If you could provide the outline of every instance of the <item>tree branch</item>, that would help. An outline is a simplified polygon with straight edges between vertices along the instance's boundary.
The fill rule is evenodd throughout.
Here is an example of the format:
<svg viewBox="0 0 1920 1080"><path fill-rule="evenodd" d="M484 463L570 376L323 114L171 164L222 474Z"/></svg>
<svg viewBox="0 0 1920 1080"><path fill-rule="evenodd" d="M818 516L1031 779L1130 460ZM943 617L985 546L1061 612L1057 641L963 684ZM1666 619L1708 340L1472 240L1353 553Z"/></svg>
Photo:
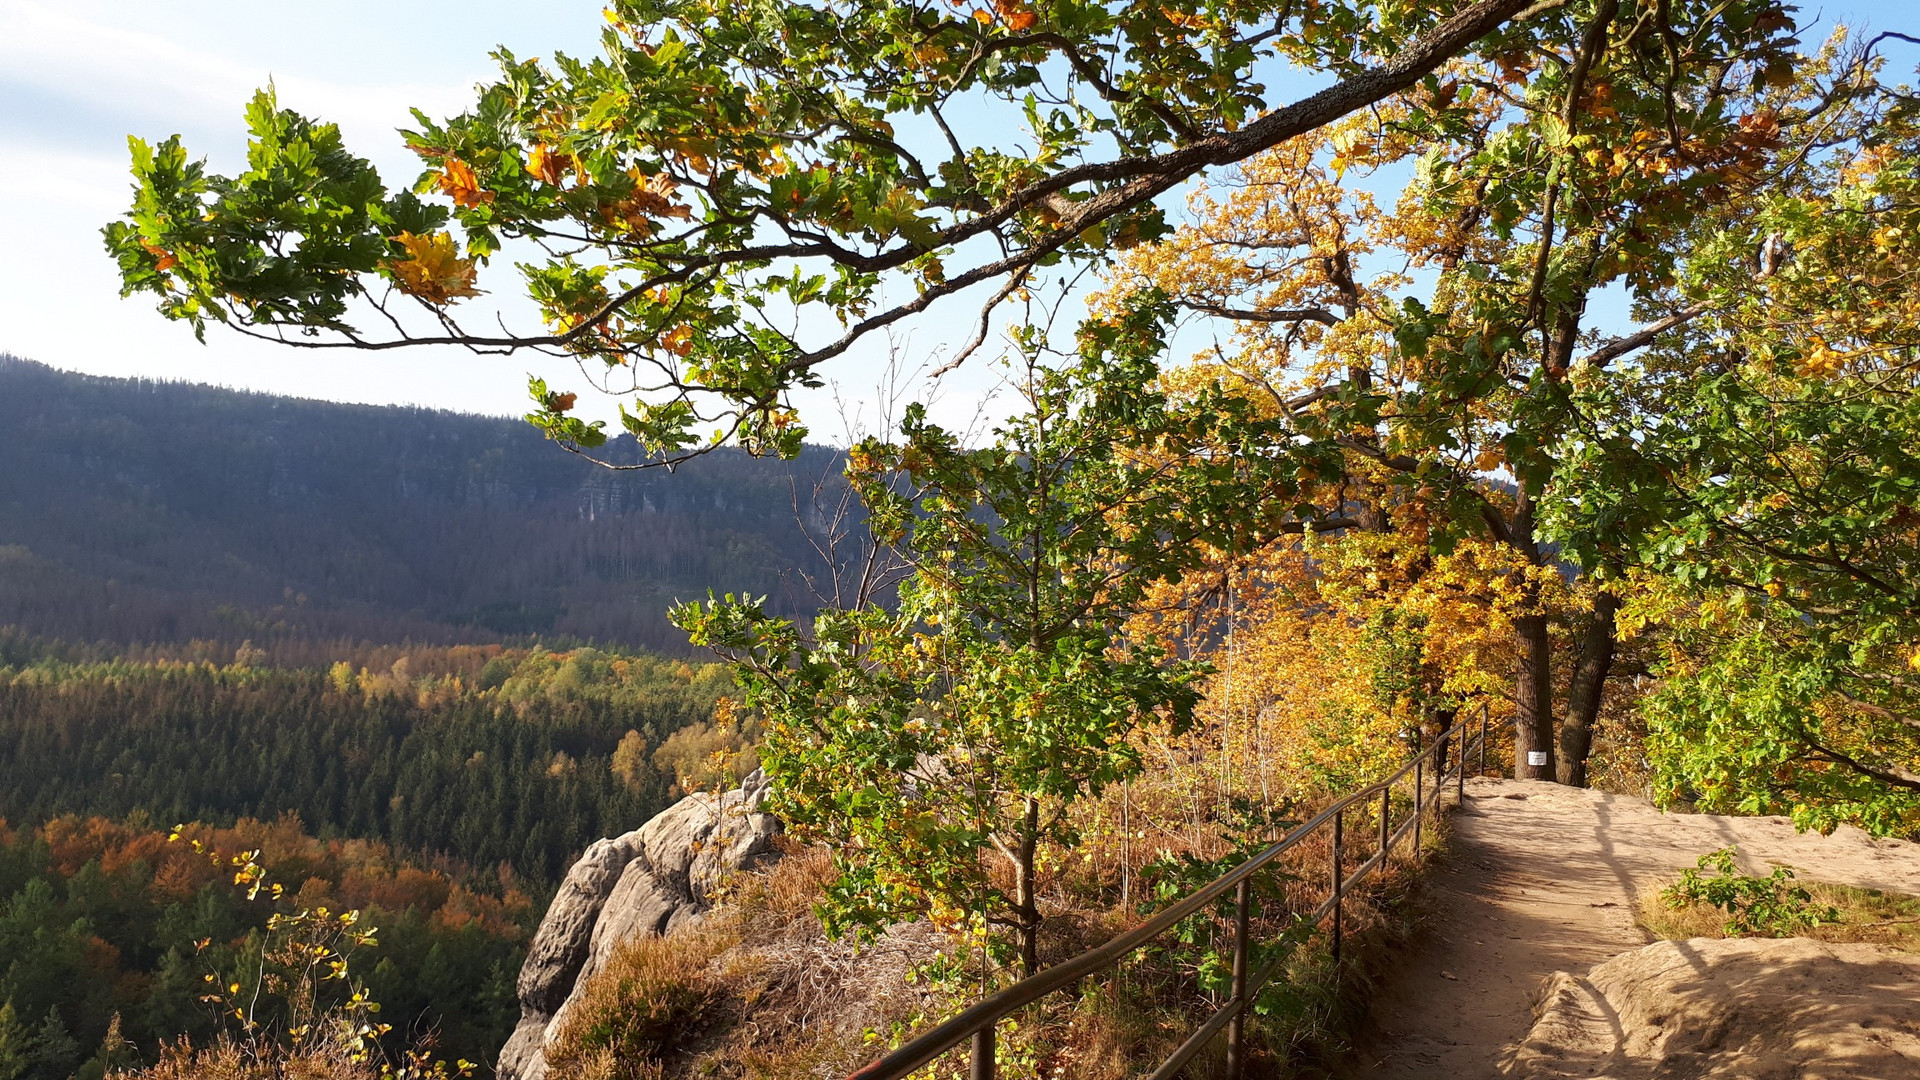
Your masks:
<svg viewBox="0 0 1920 1080"><path fill-rule="evenodd" d="M1278 323L1319 322L1330 326L1337 325L1343 320L1327 310L1316 308L1272 309L1238 309L1203 301L1179 300L1177 305L1197 312L1231 320L1266 323Z"/></svg>
<svg viewBox="0 0 1920 1080"><path fill-rule="evenodd" d="M1697 303L1680 311L1649 324L1639 331L1607 341L1578 361L1579 366L1601 368L1621 357L1649 344L1661 334L1687 323L1710 309L1706 303Z"/></svg>

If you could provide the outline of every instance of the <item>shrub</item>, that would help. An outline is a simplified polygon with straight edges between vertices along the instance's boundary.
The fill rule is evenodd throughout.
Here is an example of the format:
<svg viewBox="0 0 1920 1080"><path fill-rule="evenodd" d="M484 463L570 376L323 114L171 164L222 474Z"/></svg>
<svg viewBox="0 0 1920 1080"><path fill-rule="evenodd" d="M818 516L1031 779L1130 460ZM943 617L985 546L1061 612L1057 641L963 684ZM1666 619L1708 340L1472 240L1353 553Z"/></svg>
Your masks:
<svg viewBox="0 0 1920 1080"><path fill-rule="evenodd" d="M591 979L573 1004L546 1056L554 1074L586 1080L648 1080L661 1075L660 1060L683 1046L698 1029L701 1012L716 999L721 987L708 970L712 960L732 944L732 934L718 928L697 928L663 937L635 937L619 945L604 970Z"/></svg>
<svg viewBox="0 0 1920 1080"><path fill-rule="evenodd" d="M1816 904L1807 888L1791 883L1795 875L1789 867L1779 866L1767 877L1741 875L1735 863L1735 849L1729 846L1699 857L1696 868L1684 870L1678 882L1660 893L1661 900L1671 910L1679 911L1696 904L1707 904L1727 913L1723 932L1729 936L1757 935L1788 937L1821 924L1835 922L1840 917L1834 907ZM1706 870L1714 871L1711 876L1702 876Z"/></svg>

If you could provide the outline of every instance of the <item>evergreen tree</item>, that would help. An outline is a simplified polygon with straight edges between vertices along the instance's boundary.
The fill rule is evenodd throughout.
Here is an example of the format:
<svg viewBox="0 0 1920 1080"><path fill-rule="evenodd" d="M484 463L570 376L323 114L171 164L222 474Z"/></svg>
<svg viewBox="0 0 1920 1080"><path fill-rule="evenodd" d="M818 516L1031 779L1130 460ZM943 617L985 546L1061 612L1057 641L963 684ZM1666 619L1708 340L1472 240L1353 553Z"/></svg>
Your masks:
<svg viewBox="0 0 1920 1080"><path fill-rule="evenodd" d="M0 1080L25 1080L32 1063L32 1038L19 1021L13 1000L9 999L0 1005Z"/></svg>
<svg viewBox="0 0 1920 1080"><path fill-rule="evenodd" d="M66 1080L80 1062L82 1048L69 1031L57 1008L49 1007L43 1022L34 1033L29 1043L27 1076L33 1080Z"/></svg>

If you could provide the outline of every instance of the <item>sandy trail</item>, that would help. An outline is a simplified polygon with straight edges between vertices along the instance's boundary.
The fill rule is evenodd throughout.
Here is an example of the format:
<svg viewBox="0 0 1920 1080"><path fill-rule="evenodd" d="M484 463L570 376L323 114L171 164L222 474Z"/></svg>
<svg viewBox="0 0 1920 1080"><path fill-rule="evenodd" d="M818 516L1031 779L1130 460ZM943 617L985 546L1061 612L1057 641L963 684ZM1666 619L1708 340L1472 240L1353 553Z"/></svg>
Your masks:
<svg viewBox="0 0 1920 1080"><path fill-rule="evenodd" d="M1453 814L1454 851L1431 875L1432 929L1415 943L1377 994L1357 1051L1342 1074L1349 1080L1489 1080L1496 1077L1531 1025L1533 992L1555 970L1578 973L1649 940L1635 922L1636 899L1644 890L1662 885L1706 851L1736 845L1746 873L1768 873L1772 862L1792 865L1803 878L1920 894L1920 843L1874 839L1849 827L1829 837L1797 833L1787 819L1664 814L1644 801L1534 781L1469 780L1464 805Z"/></svg>

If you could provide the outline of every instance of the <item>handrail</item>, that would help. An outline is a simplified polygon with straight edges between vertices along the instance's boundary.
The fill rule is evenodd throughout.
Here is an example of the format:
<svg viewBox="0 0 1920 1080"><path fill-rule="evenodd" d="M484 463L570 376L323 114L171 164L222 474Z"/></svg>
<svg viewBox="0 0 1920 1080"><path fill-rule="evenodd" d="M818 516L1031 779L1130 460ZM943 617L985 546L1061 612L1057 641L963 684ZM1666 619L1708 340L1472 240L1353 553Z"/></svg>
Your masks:
<svg viewBox="0 0 1920 1080"><path fill-rule="evenodd" d="M1330 821L1334 823L1332 895L1312 913L1313 925L1332 915L1332 951L1339 958L1341 934L1340 911L1343 894L1367 874L1382 866L1409 829L1415 834L1414 851L1418 859L1420 823L1451 772L1463 793L1468 752L1477 746L1484 773L1489 711L1482 706L1478 737L1468 741L1469 725L1456 722L1391 776L1345 796L1273 844L1134 929L986 997L850 1075L847 1080L902 1080L968 1039L972 1040L972 1080L994 1080L994 1028L999 1020L1087 976L1110 968L1136 949L1205 908L1231 889L1236 891L1234 996L1151 1075L1150 1080L1172 1077L1224 1028L1229 1028L1229 1077L1236 1076L1244 1059L1242 1015L1285 958L1277 957L1251 979L1245 973L1250 878ZM1379 797L1381 849L1345 878L1340 862L1341 823L1347 810ZM1409 819L1389 831L1391 790L1411 773L1415 782L1415 803ZM1425 764L1452 743L1459 744L1450 768L1435 769L1431 804L1422 775Z"/></svg>

